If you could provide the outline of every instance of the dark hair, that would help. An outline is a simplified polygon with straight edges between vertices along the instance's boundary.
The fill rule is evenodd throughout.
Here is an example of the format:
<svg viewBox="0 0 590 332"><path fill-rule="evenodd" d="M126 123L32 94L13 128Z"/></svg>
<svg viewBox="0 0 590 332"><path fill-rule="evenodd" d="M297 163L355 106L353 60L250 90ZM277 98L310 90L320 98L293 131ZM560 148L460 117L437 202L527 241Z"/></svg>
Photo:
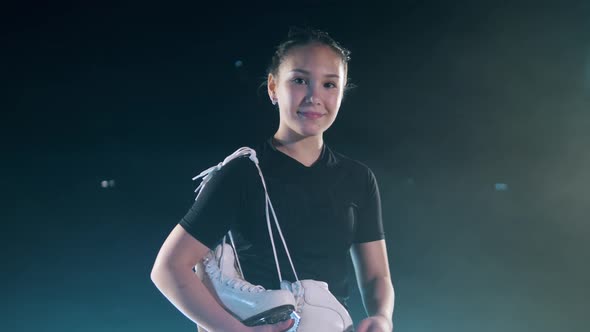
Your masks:
<svg viewBox="0 0 590 332"><path fill-rule="evenodd" d="M288 34L287 39L278 45L270 63L267 69L267 75L270 74L277 76L280 65L291 49L297 46L302 46L314 43L322 44L331 47L341 58L344 65L345 72L347 72L348 67L348 63L350 59L350 51L343 47L325 32L316 29L306 28L290 27ZM345 81L345 88L348 84Z"/></svg>

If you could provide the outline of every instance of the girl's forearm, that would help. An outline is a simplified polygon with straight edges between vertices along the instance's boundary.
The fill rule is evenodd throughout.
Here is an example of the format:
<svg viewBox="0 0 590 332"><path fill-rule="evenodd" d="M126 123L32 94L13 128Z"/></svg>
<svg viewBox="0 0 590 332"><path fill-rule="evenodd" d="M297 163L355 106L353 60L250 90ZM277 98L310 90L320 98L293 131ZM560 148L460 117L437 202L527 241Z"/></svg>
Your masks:
<svg viewBox="0 0 590 332"><path fill-rule="evenodd" d="M202 282L193 272L190 268L182 267L160 266L156 265L153 269L151 275L152 280L156 286L173 305L186 316L194 322L209 330L220 331L248 331L247 327L222 308Z"/></svg>
<svg viewBox="0 0 590 332"><path fill-rule="evenodd" d="M382 278L378 278L364 285L361 291L364 306L369 316L373 316L377 315L385 317L392 324L392 319L394 307L395 294L391 279L387 276Z"/></svg>

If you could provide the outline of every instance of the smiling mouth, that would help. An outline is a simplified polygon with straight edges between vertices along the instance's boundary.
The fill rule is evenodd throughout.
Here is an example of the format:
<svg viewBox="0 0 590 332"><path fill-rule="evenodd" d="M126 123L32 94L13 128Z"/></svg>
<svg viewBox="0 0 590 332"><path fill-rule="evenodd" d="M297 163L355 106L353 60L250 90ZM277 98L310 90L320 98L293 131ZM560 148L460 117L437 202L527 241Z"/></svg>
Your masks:
<svg viewBox="0 0 590 332"><path fill-rule="evenodd" d="M297 114L302 117L310 119L317 119L322 117L326 114L314 112L304 112L298 111Z"/></svg>

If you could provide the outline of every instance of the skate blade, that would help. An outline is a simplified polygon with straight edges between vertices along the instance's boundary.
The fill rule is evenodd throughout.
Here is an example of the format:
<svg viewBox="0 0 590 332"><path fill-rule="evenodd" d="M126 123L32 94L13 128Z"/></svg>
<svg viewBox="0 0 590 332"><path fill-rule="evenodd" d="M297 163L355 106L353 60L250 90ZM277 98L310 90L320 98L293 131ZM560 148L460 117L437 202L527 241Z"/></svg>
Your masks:
<svg viewBox="0 0 590 332"><path fill-rule="evenodd" d="M266 311L251 317L242 321L243 324L247 326L256 326L260 325L273 324L293 318L291 316L295 309L293 305L283 305Z"/></svg>

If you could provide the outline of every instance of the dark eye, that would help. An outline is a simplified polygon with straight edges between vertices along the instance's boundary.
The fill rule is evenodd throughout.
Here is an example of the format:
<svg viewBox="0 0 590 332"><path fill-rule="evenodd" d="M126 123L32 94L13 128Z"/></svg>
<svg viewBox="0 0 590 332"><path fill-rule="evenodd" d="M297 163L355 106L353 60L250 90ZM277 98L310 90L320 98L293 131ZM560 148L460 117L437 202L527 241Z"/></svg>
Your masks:
<svg viewBox="0 0 590 332"><path fill-rule="evenodd" d="M296 84L306 84L306 81L304 79L300 78L294 78L292 81Z"/></svg>
<svg viewBox="0 0 590 332"><path fill-rule="evenodd" d="M324 87L329 88L336 88L336 84L332 82L327 82L329 83L325 83L324 86Z"/></svg>

